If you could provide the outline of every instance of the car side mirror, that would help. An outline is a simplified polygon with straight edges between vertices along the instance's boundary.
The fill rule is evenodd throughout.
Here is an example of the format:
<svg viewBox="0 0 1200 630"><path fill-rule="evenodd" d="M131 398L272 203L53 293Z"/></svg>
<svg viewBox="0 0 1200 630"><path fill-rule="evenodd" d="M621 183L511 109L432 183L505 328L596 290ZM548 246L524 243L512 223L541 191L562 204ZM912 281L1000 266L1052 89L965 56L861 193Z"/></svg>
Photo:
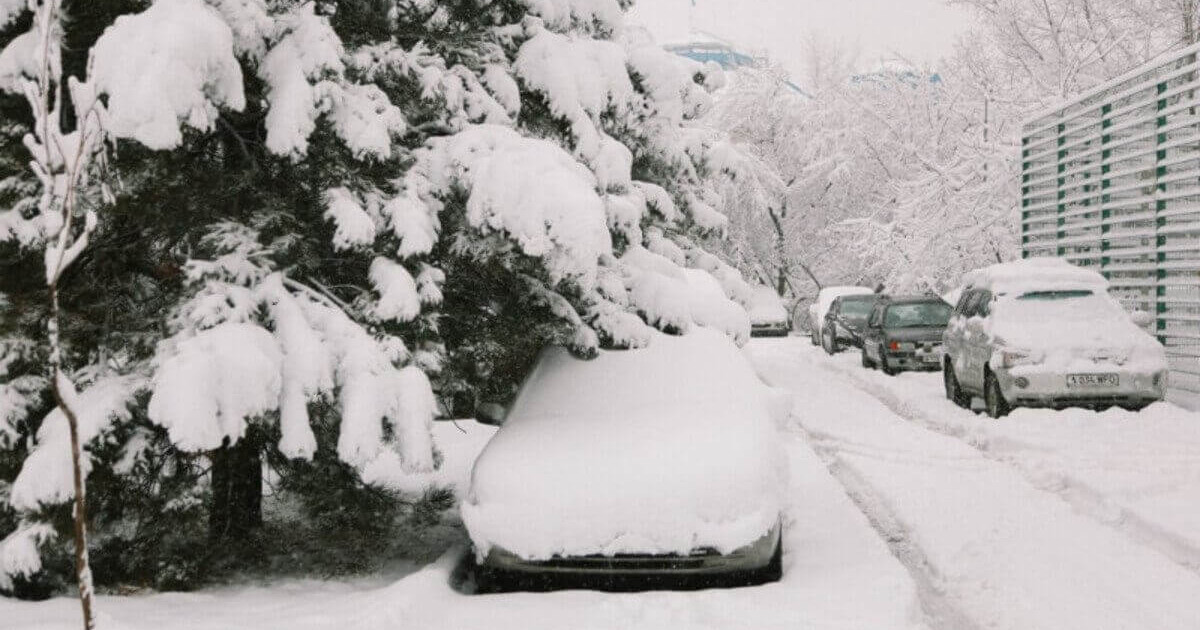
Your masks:
<svg viewBox="0 0 1200 630"><path fill-rule="evenodd" d="M1130 317L1131 321L1136 325L1140 327L1146 327L1156 323L1156 317L1152 313L1142 310L1132 311Z"/></svg>
<svg viewBox="0 0 1200 630"><path fill-rule="evenodd" d="M481 403L476 409L475 417L478 423L490 426L501 426L504 422L506 418L508 410L503 405L496 403Z"/></svg>

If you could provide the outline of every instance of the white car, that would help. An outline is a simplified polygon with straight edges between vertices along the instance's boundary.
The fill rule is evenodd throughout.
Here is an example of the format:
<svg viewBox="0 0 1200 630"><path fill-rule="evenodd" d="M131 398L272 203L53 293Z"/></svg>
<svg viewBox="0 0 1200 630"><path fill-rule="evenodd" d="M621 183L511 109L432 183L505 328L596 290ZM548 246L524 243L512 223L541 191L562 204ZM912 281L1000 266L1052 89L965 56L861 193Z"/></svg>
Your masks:
<svg viewBox="0 0 1200 630"><path fill-rule="evenodd" d="M808 310L811 341L812 345L820 345L822 332L827 312L836 298L848 295L867 295L875 293L871 288L855 286L837 286L823 288L819 292L816 300L810 305Z"/></svg>
<svg viewBox="0 0 1200 630"><path fill-rule="evenodd" d="M1070 406L1142 408L1165 397L1169 370L1163 346L1136 323L1108 293L1108 283L1102 275L1053 258L1026 260L996 265L969 274L944 337L945 356L943 366L946 397L967 408L973 395L983 396L989 416L1001 417L1017 406L1062 408Z"/></svg>
<svg viewBox="0 0 1200 630"><path fill-rule="evenodd" d="M607 588L633 581L637 587L665 580L689 586L688 580L757 583L778 579L781 573L781 511L788 470L777 430L791 404L759 380L747 358L726 336L702 327L680 337L655 334L649 348L603 352L594 360L580 360L559 346L544 350L496 434L475 462L469 491L460 511L474 547L480 590L508 587L538 589L561 586Z"/></svg>
<svg viewBox="0 0 1200 630"><path fill-rule="evenodd" d="M780 297L772 287L761 285L754 288L750 305L747 310L751 323L751 336L757 337L772 336L787 336L791 330L791 324L789 314Z"/></svg>

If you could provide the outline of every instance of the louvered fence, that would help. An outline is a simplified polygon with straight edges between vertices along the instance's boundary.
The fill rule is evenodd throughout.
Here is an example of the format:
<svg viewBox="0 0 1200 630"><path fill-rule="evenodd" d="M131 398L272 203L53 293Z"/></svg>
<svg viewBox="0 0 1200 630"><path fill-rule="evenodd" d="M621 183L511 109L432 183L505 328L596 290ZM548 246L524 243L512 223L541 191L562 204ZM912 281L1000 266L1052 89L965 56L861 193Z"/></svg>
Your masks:
<svg viewBox="0 0 1200 630"><path fill-rule="evenodd" d="M1113 293L1127 308L1144 310L1157 314L1151 330L1166 347L1171 361L1173 397L1190 406L1200 401L1200 66L1198 45L1143 66L1025 123L1022 142L1022 250L1024 256L1060 256L1103 273L1113 285Z"/></svg>

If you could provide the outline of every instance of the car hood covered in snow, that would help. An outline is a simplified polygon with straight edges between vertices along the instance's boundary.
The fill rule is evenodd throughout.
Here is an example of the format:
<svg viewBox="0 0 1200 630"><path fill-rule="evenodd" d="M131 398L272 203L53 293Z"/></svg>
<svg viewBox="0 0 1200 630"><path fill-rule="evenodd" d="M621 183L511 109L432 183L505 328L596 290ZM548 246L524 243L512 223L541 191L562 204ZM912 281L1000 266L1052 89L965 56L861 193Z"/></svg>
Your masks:
<svg viewBox="0 0 1200 630"><path fill-rule="evenodd" d="M1167 369L1165 350L1154 338L1132 322L1124 311L1106 294L1101 293L1085 297L1049 301L1003 298L996 302L991 332L1001 346L1031 352L1047 367L1086 370L1101 362L1115 364L1146 372L1153 372Z"/></svg>
<svg viewBox="0 0 1200 630"><path fill-rule="evenodd" d="M700 328L683 337L656 335L648 349L604 352L596 360L578 360L559 347L547 350L526 382L506 422L476 461L467 499L462 506L462 516L479 555L485 555L494 546L533 561L557 556L686 553L702 547L728 553L765 535L778 521L787 471L778 438L769 389L759 381L743 354L724 335Z"/></svg>

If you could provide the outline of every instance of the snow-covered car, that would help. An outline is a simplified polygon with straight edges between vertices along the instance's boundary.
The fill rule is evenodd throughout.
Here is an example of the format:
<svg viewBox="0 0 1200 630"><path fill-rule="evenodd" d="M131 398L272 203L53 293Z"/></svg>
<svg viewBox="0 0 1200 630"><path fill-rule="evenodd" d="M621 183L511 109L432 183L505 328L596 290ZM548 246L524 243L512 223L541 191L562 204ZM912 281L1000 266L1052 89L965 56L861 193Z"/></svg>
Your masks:
<svg viewBox="0 0 1200 630"><path fill-rule="evenodd" d="M751 337L786 336L791 332L791 321L787 310L780 297L772 287L761 285L754 288L748 311L751 323Z"/></svg>
<svg viewBox="0 0 1200 630"><path fill-rule="evenodd" d="M816 300L810 305L808 310L810 338L813 345L819 345L821 341L821 333L826 314L835 299L841 296L850 295L867 295L875 293L871 288L855 286L837 286L823 288L819 292Z"/></svg>
<svg viewBox="0 0 1200 630"><path fill-rule="evenodd" d="M908 296L881 296L875 303L862 334L862 365L867 368L880 368L885 374L893 375L902 371L939 370L941 366L943 336L953 308L936 294Z"/></svg>
<svg viewBox="0 0 1200 630"><path fill-rule="evenodd" d="M788 469L777 432L791 404L760 380L744 354L725 335L700 327L681 337L655 334L649 348L601 352L598 358L583 361L559 346L544 350L494 436L477 459L461 513L474 547L480 589L570 587L605 588L631 581L637 586L685 586L717 579L726 584L749 584L775 580L781 576L781 511Z"/></svg>
<svg viewBox="0 0 1200 630"><path fill-rule="evenodd" d="M869 316L879 296L871 294L841 296L835 299L828 310L823 322L821 344L827 353L834 354L840 351L843 344L851 345L862 348L862 336Z"/></svg>
<svg viewBox="0 0 1200 630"><path fill-rule="evenodd" d="M1064 408L1070 406L1142 408L1165 397L1168 369L1164 347L1134 321L1108 293L1108 282L1101 274L1071 265L1062 259L1046 258L999 264L969 274L945 335L944 381L947 398L967 408L973 395L983 396L990 416L1001 417L1017 406Z"/></svg>

